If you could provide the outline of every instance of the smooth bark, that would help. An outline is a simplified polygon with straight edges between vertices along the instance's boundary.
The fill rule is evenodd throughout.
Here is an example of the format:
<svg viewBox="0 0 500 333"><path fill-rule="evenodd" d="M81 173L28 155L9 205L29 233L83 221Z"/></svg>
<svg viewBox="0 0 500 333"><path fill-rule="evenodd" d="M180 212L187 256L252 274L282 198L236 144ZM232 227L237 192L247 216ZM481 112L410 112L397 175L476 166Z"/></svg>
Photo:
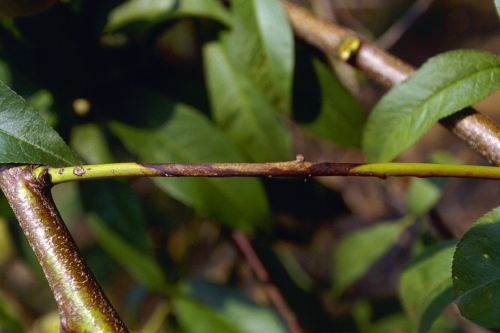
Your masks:
<svg viewBox="0 0 500 333"><path fill-rule="evenodd" d="M128 332L118 315L110 303L85 262L58 211L53 201L46 179L47 173L42 171L37 178L33 177L31 172L34 166L2 165L0 169L0 186L13 210L26 236L42 267L57 302L61 323L60 332L107 332L111 333Z"/></svg>

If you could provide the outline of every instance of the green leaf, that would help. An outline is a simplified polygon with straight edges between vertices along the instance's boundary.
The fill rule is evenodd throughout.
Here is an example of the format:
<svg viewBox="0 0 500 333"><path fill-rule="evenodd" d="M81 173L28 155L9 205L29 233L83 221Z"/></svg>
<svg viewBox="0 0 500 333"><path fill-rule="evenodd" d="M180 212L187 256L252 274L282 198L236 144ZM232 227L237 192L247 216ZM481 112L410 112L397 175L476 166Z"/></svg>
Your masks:
<svg viewBox="0 0 500 333"><path fill-rule="evenodd" d="M267 162L288 160L292 158L290 139L287 129L269 103L245 76L241 75L229 60L225 47L219 42L211 42L204 47L204 62L213 118L228 136L255 162Z"/></svg>
<svg viewBox="0 0 500 333"><path fill-rule="evenodd" d="M368 118L363 140L363 149L370 162L386 162L391 160L418 140L435 122L483 99L500 87L500 59L493 54L476 50L456 50L437 55L426 62L423 66L401 83L393 87L377 104Z"/></svg>
<svg viewBox="0 0 500 333"><path fill-rule="evenodd" d="M500 273L500 232L500 206L482 217L467 231L458 244L454 257L452 270L454 294L456 302L462 315L469 320L484 326L499 328L500 324Z"/></svg>
<svg viewBox="0 0 500 333"><path fill-rule="evenodd" d="M452 240L436 244L422 253L407 264L402 273L400 281L400 295L404 308L413 320L414 324L414 331L419 332L428 332L434 322L438 317L446 306L453 301L453 283L451 275L453 256L458 240Z"/></svg>
<svg viewBox="0 0 500 333"><path fill-rule="evenodd" d="M344 292L347 287L355 282L368 272L368 270L390 250L398 241L402 232L412 224L416 220L412 217L408 216L396 221L381 222L369 227L352 232L345 237L334 247L332 256L333 280L334 281L333 288L334 294L338 297Z"/></svg>
<svg viewBox="0 0 500 333"><path fill-rule="evenodd" d="M226 46L231 60L237 71L250 78L253 83L266 97L277 110L290 114L291 110L291 97L294 61L294 40L292 28L280 2L276 0L233 0L231 6L233 17L233 27L227 37Z"/></svg>
<svg viewBox="0 0 500 333"><path fill-rule="evenodd" d="M316 73L321 90L321 108L319 116L311 123L304 125L306 129L322 137L343 145L359 148L361 147L362 132L364 128L365 118L365 114L359 103L343 85L328 66L327 66L317 58L313 58L312 62Z"/></svg>
<svg viewBox="0 0 500 333"><path fill-rule="evenodd" d="M84 159L86 164L97 164L111 163L115 162L108 144L105 135L99 126L93 123L89 123L84 125L74 126L71 131L70 142L71 147Z"/></svg>
<svg viewBox="0 0 500 333"><path fill-rule="evenodd" d="M352 307L351 313L359 332L363 333L384 332L409 332L411 327L407 316L401 312L392 313L389 315L378 319L374 322L371 321L375 317L373 305L369 300L363 299L355 301Z"/></svg>
<svg viewBox="0 0 500 333"><path fill-rule="evenodd" d="M270 306L264 306L257 304L237 289L232 288L225 285L220 285L197 279L198 280L190 280L186 286L188 289L188 294L201 301L217 313L231 319L240 331L249 333L256 332L264 332L283 333L288 332L283 322L274 308Z"/></svg>
<svg viewBox="0 0 500 333"><path fill-rule="evenodd" d="M0 82L0 163L18 163L41 164L56 167L73 165L77 165L81 163L80 158L66 145L62 139L40 116L25 100L14 92L8 87Z"/></svg>
<svg viewBox="0 0 500 333"><path fill-rule="evenodd" d="M243 331L239 329L236 323L229 318L225 317L214 311L200 302L186 297L178 297L173 299L175 307L175 314L180 326L184 329L185 332L210 332L243 333Z"/></svg>
<svg viewBox="0 0 500 333"><path fill-rule="evenodd" d="M221 3L216 0L184 0L180 1L174 0L128 0L117 7L110 12L104 31L111 32L133 23L141 22L146 23L146 27L152 26L160 22L175 18L184 17L201 17L215 20L229 26L231 22L230 15Z"/></svg>
<svg viewBox="0 0 500 333"><path fill-rule="evenodd" d="M166 282L166 278L161 268L150 253L141 251L132 245L116 233L110 228L106 224L96 213L87 213L87 221L93 233L101 247L115 260L132 276L138 281L142 283L151 290L162 292L166 292L170 289Z"/></svg>
<svg viewBox="0 0 500 333"><path fill-rule="evenodd" d="M195 110L179 103L173 110L170 120L157 128L137 128L119 123L111 123L111 129L121 140L130 151L137 155L141 161L149 163L198 163L221 162L244 162L243 158L238 151L227 139L223 134L211 125L207 118ZM178 200L200 212L207 213L218 219L229 226L251 231L257 226L265 226L269 221L269 209L265 192L259 179L246 178L156 178L154 180L159 187Z"/></svg>
<svg viewBox="0 0 500 333"><path fill-rule="evenodd" d="M426 214L436 205L438 201L441 197L442 192L440 187L431 180L427 179L419 178L412 178L410 185L407 192L406 204L408 211L416 217L420 217Z"/></svg>

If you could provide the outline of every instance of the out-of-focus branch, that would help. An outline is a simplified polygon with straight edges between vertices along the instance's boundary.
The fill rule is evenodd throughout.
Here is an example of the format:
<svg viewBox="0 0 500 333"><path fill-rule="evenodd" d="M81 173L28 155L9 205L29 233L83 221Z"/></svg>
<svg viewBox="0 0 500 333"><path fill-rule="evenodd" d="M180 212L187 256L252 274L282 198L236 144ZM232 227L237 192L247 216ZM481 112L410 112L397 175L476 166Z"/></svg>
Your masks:
<svg viewBox="0 0 500 333"><path fill-rule="evenodd" d="M383 50L374 44L359 36L354 32L344 27L322 20L304 8L293 4L286 0L282 0L283 7L288 15L297 36L326 53L334 56L338 56L339 49L347 38L355 36L361 41L359 49L351 55L347 61L352 65L365 73L372 78L386 86L390 87L402 81L414 72L415 68ZM500 126L485 116L470 108L467 108L441 120L440 123L464 141L494 164L500 167Z"/></svg>
<svg viewBox="0 0 500 333"><path fill-rule="evenodd" d="M271 281L271 279L267 270L264 266L255 252L246 235L242 232L234 229L231 234L232 237L239 249L243 254L251 267L259 281L265 285L266 293L285 322L291 333L302 333L303 331L298 322L296 317L293 312L289 307L278 288Z"/></svg>

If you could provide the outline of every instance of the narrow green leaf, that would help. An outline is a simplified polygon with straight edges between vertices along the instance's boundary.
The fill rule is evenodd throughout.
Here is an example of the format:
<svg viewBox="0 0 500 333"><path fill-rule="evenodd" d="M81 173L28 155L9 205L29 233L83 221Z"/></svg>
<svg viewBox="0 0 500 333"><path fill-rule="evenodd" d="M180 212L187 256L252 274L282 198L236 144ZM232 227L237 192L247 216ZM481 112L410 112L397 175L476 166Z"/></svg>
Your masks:
<svg viewBox="0 0 500 333"><path fill-rule="evenodd" d="M333 279L334 283L333 287L334 293L337 297L341 295L347 287L355 282L359 279L396 244L400 237L401 233L415 221L414 217L408 216L397 221L381 222L369 227L352 232L342 239L334 248L332 257Z"/></svg>
<svg viewBox="0 0 500 333"><path fill-rule="evenodd" d="M343 85L334 74L331 69L318 59L314 57L313 64L321 90L321 108L319 116L311 123L304 125L306 129L322 137L343 145L359 148L361 147L362 132L364 128L365 118L365 114L359 103Z"/></svg>
<svg viewBox="0 0 500 333"><path fill-rule="evenodd" d="M455 301L464 317L478 324L495 328L500 328L500 246L500 206L482 217L467 231L458 244L454 256L452 272Z"/></svg>
<svg viewBox="0 0 500 333"><path fill-rule="evenodd" d="M476 50L456 50L437 55L429 60L406 80L392 88L377 104L368 118L363 140L363 149L369 161L374 162L386 162L391 160L418 140L435 122L483 99L500 87L500 59L493 54Z"/></svg>
<svg viewBox="0 0 500 333"><path fill-rule="evenodd" d="M41 164L56 167L81 164L81 160L64 142L60 136L55 132L25 100L14 92L8 87L0 82L0 163L18 163Z"/></svg>
<svg viewBox="0 0 500 333"><path fill-rule="evenodd" d="M288 160L292 158L290 138L287 130L269 103L245 76L241 75L231 63L227 55L227 51L220 42L208 43L204 48L204 59L207 82L213 117L218 124L239 147L255 162L267 162Z"/></svg>
<svg viewBox="0 0 500 333"><path fill-rule="evenodd" d="M500 0L495 0L494 2L497 12L497 13L499 16L500 18Z"/></svg>
<svg viewBox="0 0 500 333"><path fill-rule="evenodd" d="M228 37L226 46L232 62L237 70L250 78L254 85L260 89L276 110L290 114L291 110L291 94L293 77L294 57L294 40L292 28L280 2L276 0L234 0L231 5L233 16L233 26Z"/></svg>
<svg viewBox="0 0 500 333"><path fill-rule="evenodd" d="M132 276L138 281L142 283L150 289L156 291L163 292L167 292L169 289L165 276L161 268L151 254L139 250L117 234L110 228L106 224L96 213L89 213L87 216L87 221L93 233L101 247L115 260Z"/></svg>
<svg viewBox="0 0 500 333"><path fill-rule="evenodd" d="M220 162L244 162L243 158L236 149L223 134L211 125L207 118L193 109L179 104L173 110L170 120L155 129L137 128L119 123L111 123L111 129L122 141L129 150L138 156L142 162L153 163L197 163ZM194 208L200 212L207 213L218 219L229 226L251 231L257 226L265 226L269 220L269 208L263 186L258 179L243 178L154 178L156 184L172 196L185 204Z"/></svg>
<svg viewBox="0 0 500 333"><path fill-rule="evenodd" d="M215 0L184 0L180 1L172 0L128 0L117 7L110 12L104 31L111 32L133 23L144 22L147 26L151 26L160 22L175 18L184 17L201 17L216 20L229 26L231 21L229 13L219 1Z"/></svg>
<svg viewBox="0 0 500 333"><path fill-rule="evenodd" d="M400 296L404 307L406 311L413 320L415 332L428 332L434 322L438 317L446 306L453 301L453 284L451 275L453 256L458 239L437 244L410 261L403 270L400 281Z"/></svg>

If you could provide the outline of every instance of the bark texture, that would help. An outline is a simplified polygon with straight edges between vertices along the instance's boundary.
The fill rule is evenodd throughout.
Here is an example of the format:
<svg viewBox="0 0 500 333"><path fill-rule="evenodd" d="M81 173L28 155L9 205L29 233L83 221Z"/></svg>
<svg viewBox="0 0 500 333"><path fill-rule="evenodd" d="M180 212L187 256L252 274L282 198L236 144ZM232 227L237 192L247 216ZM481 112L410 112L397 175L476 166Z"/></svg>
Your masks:
<svg viewBox="0 0 500 333"><path fill-rule="evenodd" d="M25 234L43 269L57 302L61 323L60 332L129 332L110 303L85 262L53 202L49 187L45 181L46 172L42 172L36 180L31 174L32 166L2 165L0 169L0 186L13 210Z"/></svg>

